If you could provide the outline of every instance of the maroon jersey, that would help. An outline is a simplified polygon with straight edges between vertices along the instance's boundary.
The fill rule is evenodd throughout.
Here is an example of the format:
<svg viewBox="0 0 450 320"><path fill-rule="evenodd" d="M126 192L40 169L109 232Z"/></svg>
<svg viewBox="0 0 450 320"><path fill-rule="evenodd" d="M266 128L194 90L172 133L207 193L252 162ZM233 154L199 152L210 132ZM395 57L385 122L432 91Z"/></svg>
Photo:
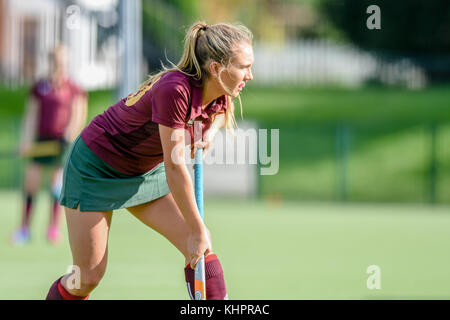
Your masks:
<svg viewBox="0 0 450 320"><path fill-rule="evenodd" d="M64 81L60 86L54 87L50 81L41 80L34 85L31 91L37 103L38 110L37 135L38 139L42 138L47 139L59 139L63 137L66 128L70 120L72 103L75 97L84 93L79 87L69 80Z"/></svg>
<svg viewBox="0 0 450 320"><path fill-rule="evenodd" d="M198 81L178 71L172 71L165 74L152 86L147 86L121 100L93 119L89 125L82 131L81 137L87 146L100 158L112 167L122 173L133 176L142 174L156 167L163 159L163 152L158 128L158 124L174 128L184 128L190 132L190 136L194 139L192 120L202 121L202 133L209 129L214 116L219 113L225 112L227 104L225 95L212 102L203 110L201 105L202 91ZM192 142L187 140L187 144Z"/></svg>

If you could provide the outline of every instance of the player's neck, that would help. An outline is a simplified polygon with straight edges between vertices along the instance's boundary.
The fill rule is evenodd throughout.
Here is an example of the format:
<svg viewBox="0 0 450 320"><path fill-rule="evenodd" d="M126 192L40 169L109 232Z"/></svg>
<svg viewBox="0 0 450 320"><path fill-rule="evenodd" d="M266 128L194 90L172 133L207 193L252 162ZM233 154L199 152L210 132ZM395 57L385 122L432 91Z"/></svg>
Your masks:
<svg viewBox="0 0 450 320"><path fill-rule="evenodd" d="M213 80L207 80L203 88L202 93L202 102L201 100L202 105L202 109L204 109L213 101L223 95L221 86Z"/></svg>
<svg viewBox="0 0 450 320"><path fill-rule="evenodd" d="M53 84L53 85L58 86L65 82L66 77L66 73L63 71L59 71L59 70L52 74L50 78Z"/></svg>

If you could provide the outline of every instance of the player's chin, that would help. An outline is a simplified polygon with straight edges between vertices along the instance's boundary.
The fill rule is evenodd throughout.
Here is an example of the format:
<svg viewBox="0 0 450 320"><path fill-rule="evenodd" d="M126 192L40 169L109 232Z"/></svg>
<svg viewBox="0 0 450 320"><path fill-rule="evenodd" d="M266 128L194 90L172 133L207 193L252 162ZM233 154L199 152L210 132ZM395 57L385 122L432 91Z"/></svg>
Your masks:
<svg viewBox="0 0 450 320"><path fill-rule="evenodd" d="M235 88L237 89L233 90L232 95L231 94L232 98L235 98L239 96L241 92L242 91L238 89L240 88Z"/></svg>

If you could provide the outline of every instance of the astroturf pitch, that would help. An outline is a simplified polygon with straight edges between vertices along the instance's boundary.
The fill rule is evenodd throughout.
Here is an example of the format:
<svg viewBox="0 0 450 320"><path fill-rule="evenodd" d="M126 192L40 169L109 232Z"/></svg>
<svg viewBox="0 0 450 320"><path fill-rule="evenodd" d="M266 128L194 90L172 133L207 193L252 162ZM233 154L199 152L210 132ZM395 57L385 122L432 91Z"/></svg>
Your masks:
<svg viewBox="0 0 450 320"><path fill-rule="evenodd" d="M213 237L214 250L220 258L225 272L230 299L450 299L450 256L447 251L450 246L450 208L406 205L310 203L274 201L217 200L205 198L205 219ZM107 271L100 285L91 295L91 299L189 299L185 287L183 269L184 259L171 244L122 209L114 214L111 228ZM64 219L62 225L65 238L61 247L52 247L45 241L45 228L48 220L49 198L44 192L39 195L32 228L33 241L27 246L14 248L7 244L7 237L19 220L20 192L1 191L0 200L3 205L0 217L0 299L43 299L51 283L65 272L68 266L72 263ZM381 289L367 289L367 268L372 265L379 266Z"/></svg>

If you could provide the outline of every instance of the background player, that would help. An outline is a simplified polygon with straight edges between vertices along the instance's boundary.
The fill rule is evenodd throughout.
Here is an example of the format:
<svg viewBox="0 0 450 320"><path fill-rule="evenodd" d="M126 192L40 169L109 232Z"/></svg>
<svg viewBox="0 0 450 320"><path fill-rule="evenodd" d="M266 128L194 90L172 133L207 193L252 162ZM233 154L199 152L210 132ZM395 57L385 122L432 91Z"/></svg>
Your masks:
<svg viewBox="0 0 450 320"><path fill-rule="evenodd" d="M24 202L20 227L12 235L12 243L16 245L24 244L30 240L30 223L36 196L40 187L43 170L51 172L51 189L52 201L50 217L47 233L48 240L53 244L57 244L62 239L58 227L61 208L58 202L62 183L62 159L66 146L74 140L80 132L85 123L87 114L87 95L75 84L69 78L67 74L68 52L64 46L58 45L50 55L50 66L48 78L37 81L32 87L26 112L24 118L19 152L21 156L32 156L25 167L24 186ZM38 148L39 143L53 141L58 149L49 155L42 155L34 157L31 151L33 147Z"/></svg>

